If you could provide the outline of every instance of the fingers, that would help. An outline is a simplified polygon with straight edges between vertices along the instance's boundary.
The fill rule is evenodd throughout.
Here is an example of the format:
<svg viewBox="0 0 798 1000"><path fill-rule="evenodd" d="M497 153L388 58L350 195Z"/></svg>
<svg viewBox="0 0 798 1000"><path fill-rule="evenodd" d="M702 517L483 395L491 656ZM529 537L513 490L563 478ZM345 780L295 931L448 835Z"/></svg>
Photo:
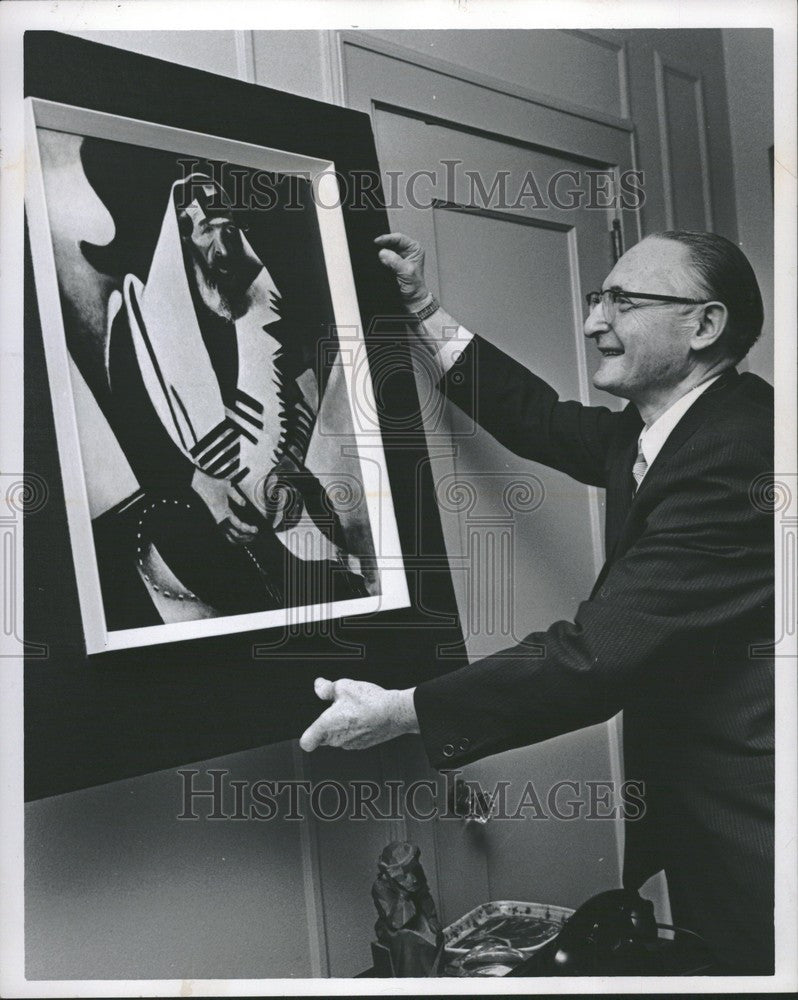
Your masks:
<svg viewBox="0 0 798 1000"><path fill-rule="evenodd" d="M313 723L307 728L300 738L299 744L302 749L307 752L311 752L326 742L328 734L327 731L326 718L327 714L330 710L328 709Z"/></svg>
<svg viewBox="0 0 798 1000"><path fill-rule="evenodd" d="M228 516L226 520L238 534L252 538L254 538L258 531L257 526L251 524L242 520L231 512Z"/></svg>
<svg viewBox="0 0 798 1000"><path fill-rule="evenodd" d="M377 255L381 263L393 271L398 273L409 272L412 270L412 264L410 264L402 257L394 251L387 249L381 249Z"/></svg>
<svg viewBox="0 0 798 1000"><path fill-rule="evenodd" d="M230 544L238 546L243 546L249 544L252 540L252 539L237 533L234 529L227 527L224 532L225 537Z"/></svg>
<svg viewBox="0 0 798 1000"><path fill-rule="evenodd" d="M256 525L242 519L235 511L238 510L243 512L246 508L245 505L236 505L230 499L228 502L228 515L226 521L234 530L239 535L251 539L257 535L258 529Z"/></svg>
<svg viewBox="0 0 798 1000"><path fill-rule="evenodd" d="M379 246L378 259L396 278L400 293L406 306L412 309L414 304L418 305L430 297L424 281L424 250L418 242L400 233L389 233L375 238L374 243Z"/></svg>
<svg viewBox="0 0 798 1000"><path fill-rule="evenodd" d="M322 745L350 750L363 749L385 741L409 729L403 728L395 706L396 692L387 691L369 682L343 679L333 682L321 677L314 682L315 693L321 700L333 702L305 731L300 738L300 747L309 752Z"/></svg>
<svg viewBox="0 0 798 1000"><path fill-rule="evenodd" d="M335 683L320 677L314 681L314 691L319 698L326 701L333 701L335 696Z"/></svg>
<svg viewBox="0 0 798 1000"><path fill-rule="evenodd" d="M221 523L226 537L232 544L241 545L246 544L254 540L258 533L257 527L241 520L231 511L226 519Z"/></svg>
<svg viewBox="0 0 798 1000"><path fill-rule="evenodd" d="M400 252L405 251L405 252L420 249L420 245L418 243L402 233L394 232L379 236L374 239L374 243L382 247L390 247Z"/></svg>
<svg viewBox="0 0 798 1000"><path fill-rule="evenodd" d="M247 504L244 502L239 502L233 493L229 493L227 499L228 510L234 515L238 512L245 513L247 509ZM242 522L247 524L250 522Z"/></svg>
<svg viewBox="0 0 798 1000"><path fill-rule="evenodd" d="M330 725L329 726L331 708L324 711L306 730L300 738L300 747L305 751L310 752L319 746L327 743L331 736ZM314 682L314 691L319 698L325 701L335 701L335 683L319 676Z"/></svg>
<svg viewBox="0 0 798 1000"><path fill-rule="evenodd" d="M305 751L310 752L322 745L336 746L345 743L344 736L348 727L343 725L340 716L340 706L336 704L338 696L343 693L340 689L336 691L336 683L340 686L346 682L334 682L318 676L314 682L314 692L321 700L334 702L305 731L300 738L300 747Z"/></svg>

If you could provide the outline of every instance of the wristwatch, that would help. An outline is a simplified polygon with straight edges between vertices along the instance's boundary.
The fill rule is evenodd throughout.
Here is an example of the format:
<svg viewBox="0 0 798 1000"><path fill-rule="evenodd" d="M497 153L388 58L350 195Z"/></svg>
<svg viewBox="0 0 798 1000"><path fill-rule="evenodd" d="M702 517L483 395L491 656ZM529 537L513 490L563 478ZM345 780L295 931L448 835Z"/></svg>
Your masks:
<svg viewBox="0 0 798 1000"><path fill-rule="evenodd" d="M440 303L433 294L430 302L420 310L413 313L416 319L423 321L436 312L440 307Z"/></svg>

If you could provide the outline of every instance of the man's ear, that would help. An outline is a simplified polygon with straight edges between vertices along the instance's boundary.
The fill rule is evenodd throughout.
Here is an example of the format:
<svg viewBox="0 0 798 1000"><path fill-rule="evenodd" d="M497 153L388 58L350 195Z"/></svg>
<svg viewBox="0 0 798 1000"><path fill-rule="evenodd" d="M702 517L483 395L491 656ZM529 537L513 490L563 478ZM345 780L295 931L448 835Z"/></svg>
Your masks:
<svg viewBox="0 0 798 1000"><path fill-rule="evenodd" d="M728 311L726 306L722 303L714 301L704 305L699 319L699 324L692 337L690 343L691 349L698 351L705 350L716 343L726 328L728 320Z"/></svg>

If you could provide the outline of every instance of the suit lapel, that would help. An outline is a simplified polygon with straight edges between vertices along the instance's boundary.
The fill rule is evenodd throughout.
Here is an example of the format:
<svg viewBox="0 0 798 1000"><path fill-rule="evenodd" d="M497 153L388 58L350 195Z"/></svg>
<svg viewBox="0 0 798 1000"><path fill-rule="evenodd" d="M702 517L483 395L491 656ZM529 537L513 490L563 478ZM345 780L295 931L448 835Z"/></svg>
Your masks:
<svg viewBox="0 0 798 1000"><path fill-rule="evenodd" d="M634 493L634 482L631 471L637 454L637 442L643 423L636 408L632 404L626 408L627 420L619 436L619 443L608 468L606 499L605 540L606 561L593 588L593 594L600 587L613 561L629 547L640 527L633 514L641 500L657 481L667 474L668 466L680 449L697 430L730 388L740 377L736 369L728 369L695 401L676 425L648 470L638 490Z"/></svg>
<svg viewBox="0 0 798 1000"><path fill-rule="evenodd" d="M668 465L680 449L696 431L714 409L718 402L740 377L736 369L730 369L725 372L692 404L667 437L660 451L649 468L638 490L634 495L634 502L638 501L648 488L666 471Z"/></svg>

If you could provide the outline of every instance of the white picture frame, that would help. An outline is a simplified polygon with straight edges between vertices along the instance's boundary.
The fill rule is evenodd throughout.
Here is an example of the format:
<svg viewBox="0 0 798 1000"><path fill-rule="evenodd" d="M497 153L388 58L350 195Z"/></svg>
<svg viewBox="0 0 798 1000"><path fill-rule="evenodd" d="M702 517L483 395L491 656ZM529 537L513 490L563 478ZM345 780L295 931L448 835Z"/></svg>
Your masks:
<svg viewBox="0 0 798 1000"><path fill-rule="evenodd" d="M258 629L265 629L368 614L410 606L409 596L379 422L373 408L373 394L347 241L334 162L222 138L29 97L25 102L26 189L25 200L36 289L81 615L88 654ZM124 628L109 627L103 600L103 588L93 533L87 479L87 447L81 445L80 400L86 396L82 384L76 392L76 367L68 349L58 271L40 145L40 130L123 143L234 164L243 168L310 178L337 333L347 341L337 360L350 413L354 446L360 464L362 493L374 547L372 574L379 580L375 593L311 604L211 616ZM341 449L351 457L352 441Z"/></svg>

